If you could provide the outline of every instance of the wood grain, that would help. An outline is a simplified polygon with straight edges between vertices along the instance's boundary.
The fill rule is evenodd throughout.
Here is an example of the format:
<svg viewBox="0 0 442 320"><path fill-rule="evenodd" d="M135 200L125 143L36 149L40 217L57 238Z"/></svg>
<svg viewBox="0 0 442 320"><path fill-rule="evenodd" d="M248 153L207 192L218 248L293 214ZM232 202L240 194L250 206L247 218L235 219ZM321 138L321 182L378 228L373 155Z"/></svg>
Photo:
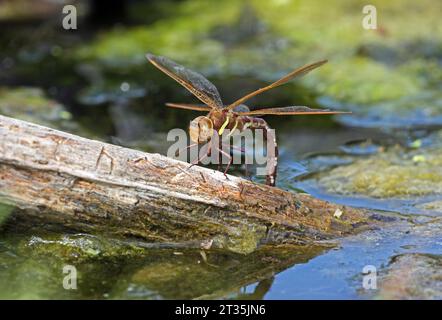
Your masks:
<svg viewBox="0 0 442 320"><path fill-rule="evenodd" d="M87 232L105 232L117 237L132 238L153 243L185 243L223 248L236 252L249 253L264 244L268 245L286 243L303 244L345 236L374 225L366 211L335 205L304 194L296 194L229 175L228 179L220 172L182 162L157 154L146 153L84 138L38 125L6 117L0 115L0 201L13 204L49 221L56 221ZM339 219L333 216L337 209L344 212Z"/></svg>

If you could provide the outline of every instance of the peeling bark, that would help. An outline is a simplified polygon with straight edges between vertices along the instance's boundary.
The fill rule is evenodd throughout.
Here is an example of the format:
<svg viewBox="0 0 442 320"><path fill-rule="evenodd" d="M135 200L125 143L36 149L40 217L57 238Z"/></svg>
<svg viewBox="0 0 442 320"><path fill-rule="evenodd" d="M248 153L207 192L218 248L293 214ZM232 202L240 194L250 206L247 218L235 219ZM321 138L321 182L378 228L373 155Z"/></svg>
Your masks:
<svg viewBox="0 0 442 320"><path fill-rule="evenodd" d="M236 252L249 253L261 245L286 243L301 244L344 236L358 231L373 224L364 211L325 202L304 194L295 194L272 187L258 184L229 175L227 179L221 172L197 166L189 168L189 164L159 155L146 153L84 138L30 123L6 117L0 115L0 201L13 204L50 221L56 221L87 232L105 232L118 237L142 239L147 242L174 243L203 243L219 248L225 248ZM343 212L339 219L333 216L337 209Z"/></svg>

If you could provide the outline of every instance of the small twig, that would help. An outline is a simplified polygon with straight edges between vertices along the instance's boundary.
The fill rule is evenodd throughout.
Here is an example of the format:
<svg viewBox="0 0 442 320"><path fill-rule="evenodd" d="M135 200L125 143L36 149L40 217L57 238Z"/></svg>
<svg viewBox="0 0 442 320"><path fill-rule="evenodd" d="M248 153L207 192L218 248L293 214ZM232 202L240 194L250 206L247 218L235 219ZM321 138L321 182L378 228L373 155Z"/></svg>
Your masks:
<svg viewBox="0 0 442 320"><path fill-rule="evenodd" d="M96 161L95 170L97 170L100 162L102 158L103 155L107 156L110 160L110 172L108 173L112 174L113 171L114 161L113 157L109 155L106 151L104 146L102 146L98 157Z"/></svg>

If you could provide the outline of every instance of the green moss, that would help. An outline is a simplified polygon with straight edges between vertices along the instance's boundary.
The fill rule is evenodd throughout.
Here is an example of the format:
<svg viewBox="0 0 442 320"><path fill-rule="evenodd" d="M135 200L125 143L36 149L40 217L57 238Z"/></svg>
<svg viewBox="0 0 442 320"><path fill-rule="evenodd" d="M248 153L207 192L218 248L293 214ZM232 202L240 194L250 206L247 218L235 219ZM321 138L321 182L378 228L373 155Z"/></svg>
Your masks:
<svg viewBox="0 0 442 320"><path fill-rule="evenodd" d="M84 234L67 234L51 232L44 230L22 230L19 224L19 229L7 227L3 232L0 241L0 266L2 271L0 275L0 298L15 299L46 299L50 298L69 299L87 298L92 299L103 298L103 294L110 291L116 280L122 276L121 270L128 262L135 263L146 254L148 250L129 244L120 242L103 237ZM78 279L78 290L64 290L63 285L63 280L66 275L63 270L67 264L76 267Z"/></svg>
<svg viewBox="0 0 442 320"><path fill-rule="evenodd" d="M264 227L258 230L254 228L249 228L245 227L240 230L239 235L230 235L226 241L225 247L230 250L237 253L246 254L250 253L256 250L259 242L264 236L266 231Z"/></svg>
<svg viewBox="0 0 442 320"><path fill-rule="evenodd" d="M40 88L32 87L0 87L0 114L10 117L38 124L49 127L92 138L96 138L97 127L95 122L94 132L89 132L84 128L72 119L72 114L60 103L52 99L48 98L44 91Z"/></svg>
<svg viewBox="0 0 442 320"><path fill-rule="evenodd" d="M325 67L306 81L311 84L318 83L317 88L321 94L332 97L339 101L344 101L354 103L359 105L377 102L387 100L392 100L419 93L421 87L417 78L413 76L408 75L400 69L394 72L388 69L382 64L366 58L354 57L354 58L336 63L332 63L327 67Z"/></svg>
<svg viewBox="0 0 442 320"><path fill-rule="evenodd" d="M319 184L325 188L328 192L346 195L363 195L375 198L404 198L416 196L422 196L442 193L442 147L434 147L434 148L404 152L400 150L395 149L380 153L365 159L357 159L349 165L337 167L327 172L320 173L317 177Z"/></svg>
<svg viewBox="0 0 442 320"><path fill-rule="evenodd" d="M13 210L15 208L12 206L0 203L0 224L7 219Z"/></svg>
<svg viewBox="0 0 442 320"><path fill-rule="evenodd" d="M45 125L53 124L71 120L72 116L62 105L55 101L48 98L40 88L26 87L11 88L1 87L0 90L0 114Z"/></svg>
<svg viewBox="0 0 442 320"><path fill-rule="evenodd" d="M44 236L33 236L22 245L21 250L26 251L31 250L34 257L52 256L56 256L66 261L76 261L74 262L88 261L92 259L106 259L113 258L118 259L122 258L135 257L143 253L145 250L139 247L127 244L123 244L117 241L98 236L94 236L85 234L72 235L68 234L53 234Z"/></svg>
<svg viewBox="0 0 442 320"><path fill-rule="evenodd" d="M433 201L425 203L423 203L416 206L419 208L423 208L421 209L429 210L433 211L442 212L442 201L440 200L435 200L437 201Z"/></svg>
<svg viewBox="0 0 442 320"><path fill-rule="evenodd" d="M79 49L76 54L79 58L95 60L110 68L126 68L131 66L146 65L145 53L150 52L175 57L179 54L180 60L185 61L187 57L197 61L200 57L207 61L221 53L222 45L208 39L201 40L211 28L225 20L229 21L235 11L234 6L228 5L227 2L212 4L202 1L188 1L180 4L172 3L174 13L170 18L161 20L148 27L137 27L129 28L119 27L110 32L99 35L94 43Z"/></svg>
<svg viewBox="0 0 442 320"><path fill-rule="evenodd" d="M170 57L208 76L249 75L268 81L274 80L295 66L325 58L330 59L328 65L299 80L307 88L335 101L338 108L345 108L342 104L355 105L353 119L379 126L379 121L388 126L395 124L392 119L399 110L405 110L401 125L430 125L416 115L423 105L432 116L442 114L440 104L432 104L420 92L437 93L442 74L438 64L442 56L442 29L440 21L441 2L432 0L416 1L373 1L378 13L378 30L365 30L362 26L362 9L367 3L361 0L350 3L344 0L338 0L325 9L322 1L275 1L253 0L247 8L234 1L225 1L212 4L198 0L190 0L179 3L166 3L173 15L146 26L119 28L107 33L102 33L91 43L75 51L73 55L82 60L91 60L113 70L131 70L146 77L149 70L144 54L150 52ZM248 29L240 22L251 16ZM298 100L298 92L292 91L293 99ZM432 122L442 122L439 118ZM404 103L410 100L414 103Z"/></svg>

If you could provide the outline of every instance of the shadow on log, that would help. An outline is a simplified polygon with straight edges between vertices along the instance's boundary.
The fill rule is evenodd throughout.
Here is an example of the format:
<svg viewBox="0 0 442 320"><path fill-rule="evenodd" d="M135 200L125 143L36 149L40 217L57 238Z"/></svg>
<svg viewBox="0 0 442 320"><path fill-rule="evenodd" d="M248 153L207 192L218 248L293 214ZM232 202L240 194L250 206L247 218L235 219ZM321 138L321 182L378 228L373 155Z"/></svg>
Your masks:
<svg viewBox="0 0 442 320"><path fill-rule="evenodd" d="M306 194L295 194L228 175L228 180L221 172L197 166L189 168L189 164L156 154L150 154L84 138L19 120L0 116L0 201L17 206L48 221L56 221L85 232L103 232L119 238L139 239L144 242L177 245L189 247L222 248L241 253L250 253L260 246L285 243L301 245L317 241L341 237L365 229L373 224L367 213L361 210L340 206L316 199ZM338 219L334 215L337 209L343 211Z"/></svg>

